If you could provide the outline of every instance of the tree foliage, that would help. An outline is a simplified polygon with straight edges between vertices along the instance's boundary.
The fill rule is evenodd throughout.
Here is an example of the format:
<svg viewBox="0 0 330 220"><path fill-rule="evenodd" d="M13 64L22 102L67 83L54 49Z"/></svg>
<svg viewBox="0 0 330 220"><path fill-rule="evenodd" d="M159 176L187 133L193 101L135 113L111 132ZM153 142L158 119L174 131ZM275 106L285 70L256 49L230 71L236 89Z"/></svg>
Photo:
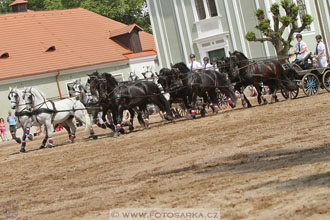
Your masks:
<svg viewBox="0 0 330 220"><path fill-rule="evenodd" d="M146 9L146 0L28 0L28 8L35 11L46 10L66 9L75 8L84 8L91 11L104 16L126 24L131 24L135 23L142 27L147 32L151 33L151 29L149 15ZM0 0L0 13L8 13L11 9L7 6L14 0Z"/></svg>
<svg viewBox="0 0 330 220"><path fill-rule="evenodd" d="M296 4L288 0L282 0L280 4L276 3L272 4L270 10L272 14L272 18L274 22L274 26L272 29L270 20L265 18L265 12L261 9L256 10L255 14L258 20L256 28L262 32L263 37L257 39L256 33L251 31L248 32L244 37L249 41L263 42L268 41L272 43L278 55L287 55L289 51L292 46L291 43L294 38L293 37L294 33L299 33L306 29L313 21L312 15L305 14L301 15L302 21L301 26L298 26L298 22L299 8ZM286 14L281 16L280 10L280 5ZM283 36L287 27L289 31L287 35Z"/></svg>

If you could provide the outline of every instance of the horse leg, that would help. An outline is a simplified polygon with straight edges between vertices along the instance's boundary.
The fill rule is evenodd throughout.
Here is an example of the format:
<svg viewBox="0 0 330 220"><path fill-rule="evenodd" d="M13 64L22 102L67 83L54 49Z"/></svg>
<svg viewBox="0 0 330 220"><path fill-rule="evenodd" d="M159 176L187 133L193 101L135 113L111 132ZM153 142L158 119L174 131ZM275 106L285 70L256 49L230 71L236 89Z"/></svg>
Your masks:
<svg viewBox="0 0 330 220"><path fill-rule="evenodd" d="M51 122L49 118L48 122L47 120L45 124L46 131L46 135L48 138L48 143L47 147L50 148L54 147L53 146L53 141L52 137L53 131L53 127Z"/></svg>
<svg viewBox="0 0 330 220"><path fill-rule="evenodd" d="M196 119L196 108L197 94L196 92L192 92L191 99L191 117L192 121L194 119Z"/></svg>
<svg viewBox="0 0 330 220"><path fill-rule="evenodd" d="M152 98L152 101L154 105L158 106L158 107L163 113L163 115L164 119L168 120L172 120L172 112L170 106L170 104L163 95L159 95Z"/></svg>
<svg viewBox="0 0 330 220"><path fill-rule="evenodd" d="M69 141L70 139L71 143L74 143L76 128L72 120L72 118L69 118L69 119L64 122L66 123L62 123L63 127L67 127L65 129L67 130L69 135ZM63 125L66 124L66 126Z"/></svg>
<svg viewBox="0 0 330 220"><path fill-rule="evenodd" d="M243 107L245 107L247 105L248 108L252 107L251 103L249 101L245 95L244 92L245 87L244 89L243 85L241 88L240 86L240 94L242 102Z"/></svg>
<svg viewBox="0 0 330 220"><path fill-rule="evenodd" d="M29 128L24 129L24 127L22 127L23 131L23 135L22 140L20 152L22 153L26 152L25 148L26 144L26 140L25 142L26 138L26 133L28 132L29 134Z"/></svg>
<svg viewBox="0 0 330 220"><path fill-rule="evenodd" d="M144 119L143 119L141 110L138 110L137 114L139 114L137 116L139 123L141 126L142 127L144 127L145 124Z"/></svg>
<svg viewBox="0 0 330 220"><path fill-rule="evenodd" d="M147 130L149 127L149 113L146 106L143 107L144 111L145 122L144 126Z"/></svg>
<svg viewBox="0 0 330 220"><path fill-rule="evenodd" d="M119 105L118 108L117 122L116 127L115 136L117 136L118 138L120 131L121 133L122 128L121 125L123 113L123 109L124 110L122 105Z"/></svg>
<svg viewBox="0 0 330 220"><path fill-rule="evenodd" d="M219 103L217 96L217 94L215 90L210 92L209 93L210 100L212 104L210 105L213 107L211 107L213 111L214 114L217 114L219 111L218 103Z"/></svg>
<svg viewBox="0 0 330 220"><path fill-rule="evenodd" d="M130 116L129 131L133 131L134 129L133 123L135 115L135 111L133 109L129 109L130 115Z"/></svg>
<svg viewBox="0 0 330 220"><path fill-rule="evenodd" d="M263 100L264 104L268 104L268 101L267 100L262 93L262 89L259 83L255 84L254 85L255 89L256 88L258 95L258 103L261 104L261 99Z"/></svg>

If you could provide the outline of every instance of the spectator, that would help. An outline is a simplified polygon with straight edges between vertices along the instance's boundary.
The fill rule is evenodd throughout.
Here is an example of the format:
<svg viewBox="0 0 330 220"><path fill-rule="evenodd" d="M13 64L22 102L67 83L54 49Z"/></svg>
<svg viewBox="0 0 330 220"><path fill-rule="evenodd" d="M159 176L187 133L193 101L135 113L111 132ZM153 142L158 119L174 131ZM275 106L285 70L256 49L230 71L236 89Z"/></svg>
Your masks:
<svg viewBox="0 0 330 220"><path fill-rule="evenodd" d="M6 133L6 124L4 119L2 118L0 118L0 124L1 138L3 142L5 141L9 141L9 139Z"/></svg>
<svg viewBox="0 0 330 220"><path fill-rule="evenodd" d="M17 138L16 135L16 129L17 131L16 124L16 117L12 115L11 111L9 111L8 114L7 121L9 124L9 129L13 139L18 143L20 144L21 142L20 138Z"/></svg>

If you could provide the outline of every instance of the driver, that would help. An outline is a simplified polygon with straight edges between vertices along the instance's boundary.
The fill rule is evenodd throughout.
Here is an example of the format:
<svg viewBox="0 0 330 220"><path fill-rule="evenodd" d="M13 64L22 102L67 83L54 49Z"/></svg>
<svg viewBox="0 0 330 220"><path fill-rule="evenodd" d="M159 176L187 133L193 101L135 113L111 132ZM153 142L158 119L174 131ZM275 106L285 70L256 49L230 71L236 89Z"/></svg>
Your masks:
<svg viewBox="0 0 330 220"><path fill-rule="evenodd" d="M293 54L297 54L297 56L295 62L298 62L305 58L308 54L308 50L307 45L302 39L302 35L301 34L297 34L296 36L297 42L294 48L294 50L292 54L293 56Z"/></svg>
<svg viewBox="0 0 330 220"><path fill-rule="evenodd" d="M190 57L191 61L188 65L188 68L192 71L201 71L202 69L202 65L198 62L196 60L195 54L191 54Z"/></svg>

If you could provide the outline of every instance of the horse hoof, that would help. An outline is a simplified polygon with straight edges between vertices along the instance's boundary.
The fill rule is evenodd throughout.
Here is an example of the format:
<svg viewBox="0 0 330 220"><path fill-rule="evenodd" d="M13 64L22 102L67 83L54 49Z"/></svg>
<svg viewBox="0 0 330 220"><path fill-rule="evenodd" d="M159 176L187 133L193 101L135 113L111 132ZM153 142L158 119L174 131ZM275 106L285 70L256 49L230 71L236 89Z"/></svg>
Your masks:
<svg viewBox="0 0 330 220"><path fill-rule="evenodd" d="M44 149L45 147L46 146L42 145L41 144L40 149Z"/></svg>
<svg viewBox="0 0 330 220"><path fill-rule="evenodd" d="M25 148L21 148L20 151L21 153L25 153L26 152Z"/></svg>
<svg viewBox="0 0 330 220"><path fill-rule="evenodd" d="M125 134L125 130L122 128L121 127L120 132L121 134Z"/></svg>
<svg viewBox="0 0 330 220"><path fill-rule="evenodd" d="M131 127L130 125L129 130L131 133L134 129L134 127L132 126Z"/></svg>
<svg viewBox="0 0 330 220"><path fill-rule="evenodd" d="M21 144L21 139L20 138L16 138L15 141L19 144Z"/></svg>
<svg viewBox="0 0 330 220"><path fill-rule="evenodd" d="M32 134L30 134L29 133L28 138L31 142L33 139L33 138Z"/></svg>
<svg viewBox="0 0 330 220"><path fill-rule="evenodd" d="M53 145L49 144L48 143L47 148L53 148Z"/></svg>
<svg viewBox="0 0 330 220"><path fill-rule="evenodd" d="M95 135L92 137L94 140L98 139L98 136Z"/></svg>
<svg viewBox="0 0 330 220"><path fill-rule="evenodd" d="M115 135L112 137L119 137L121 135L119 134L121 133L117 132L113 134Z"/></svg>
<svg viewBox="0 0 330 220"><path fill-rule="evenodd" d="M269 104L267 100L264 100L264 104Z"/></svg>

